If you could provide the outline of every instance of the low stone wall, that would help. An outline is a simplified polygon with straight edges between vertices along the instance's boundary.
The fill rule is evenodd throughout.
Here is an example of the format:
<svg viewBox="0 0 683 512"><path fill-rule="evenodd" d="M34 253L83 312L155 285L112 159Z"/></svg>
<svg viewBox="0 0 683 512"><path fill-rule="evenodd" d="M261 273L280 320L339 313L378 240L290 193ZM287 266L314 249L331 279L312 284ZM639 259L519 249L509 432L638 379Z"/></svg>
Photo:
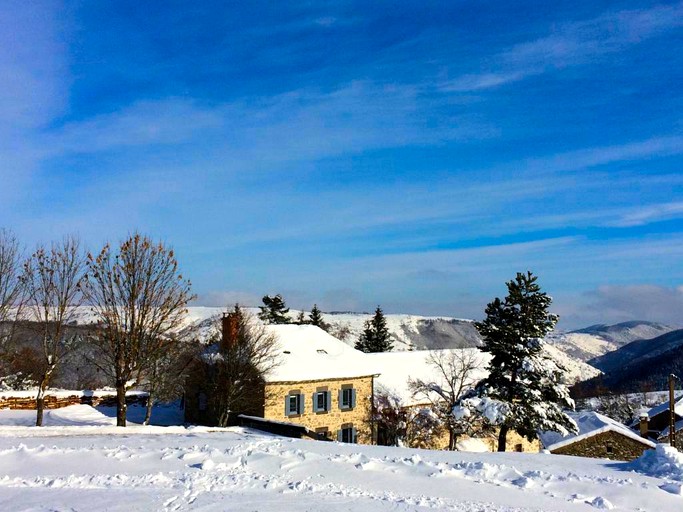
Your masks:
<svg viewBox="0 0 683 512"><path fill-rule="evenodd" d="M55 409L74 405L85 404L93 406L116 406L116 394L79 393L75 392L71 395L60 394L56 395L46 394L45 399L45 409ZM22 392L22 396L14 396L9 393L0 393L0 409L25 410L36 409L36 401L35 396L25 396ZM146 405L148 395L141 393L127 395L126 400L129 405L133 404Z"/></svg>

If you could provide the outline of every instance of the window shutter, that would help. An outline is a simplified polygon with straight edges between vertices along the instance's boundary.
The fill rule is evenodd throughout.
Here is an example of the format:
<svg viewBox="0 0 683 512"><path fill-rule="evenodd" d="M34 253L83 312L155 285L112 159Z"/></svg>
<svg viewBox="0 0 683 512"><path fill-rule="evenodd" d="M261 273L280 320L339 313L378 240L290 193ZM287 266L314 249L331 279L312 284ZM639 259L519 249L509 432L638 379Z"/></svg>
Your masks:
<svg viewBox="0 0 683 512"><path fill-rule="evenodd" d="M299 414L304 414L305 410L305 397L303 394L299 394L298 397L299 397L298 401L299 407Z"/></svg>
<svg viewBox="0 0 683 512"><path fill-rule="evenodd" d="M357 431L355 427L354 427L352 428L351 429L351 442L355 444L357 444Z"/></svg>
<svg viewBox="0 0 683 512"><path fill-rule="evenodd" d="M338 442L342 442L342 431L341 429L337 431L337 440Z"/></svg>
<svg viewBox="0 0 683 512"><path fill-rule="evenodd" d="M319 394L314 392L312 395L312 410L313 412L317 412L319 411L317 403L317 395Z"/></svg>
<svg viewBox="0 0 683 512"><path fill-rule="evenodd" d="M343 402L343 390L340 389L338 393L338 401L339 409L343 409L345 408Z"/></svg>
<svg viewBox="0 0 683 512"><path fill-rule="evenodd" d="M326 411L330 411L331 409L331 393L332 392L328 391L326 393Z"/></svg>
<svg viewBox="0 0 683 512"><path fill-rule="evenodd" d="M285 417L291 416L290 415L289 406L289 402L290 396L288 395L286 396L285 397Z"/></svg>
<svg viewBox="0 0 683 512"><path fill-rule="evenodd" d="M355 408L356 406L356 391L357 390L353 389L351 391L351 405L350 403L351 408Z"/></svg>

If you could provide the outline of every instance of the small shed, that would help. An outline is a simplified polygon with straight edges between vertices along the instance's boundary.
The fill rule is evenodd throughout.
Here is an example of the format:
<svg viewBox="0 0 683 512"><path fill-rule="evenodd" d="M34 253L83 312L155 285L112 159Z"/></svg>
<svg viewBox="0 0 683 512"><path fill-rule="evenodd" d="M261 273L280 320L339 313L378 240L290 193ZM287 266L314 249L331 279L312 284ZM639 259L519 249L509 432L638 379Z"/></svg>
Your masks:
<svg viewBox="0 0 683 512"><path fill-rule="evenodd" d="M640 436L626 426L604 415L591 411L583 411L569 414L577 424L579 430L577 434L563 435L557 432L542 432L539 436L544 448L554 454L579 456L593 458L605 458L613 460L630 461L640 457L646 449L655 449L655 442Z"/></svg>

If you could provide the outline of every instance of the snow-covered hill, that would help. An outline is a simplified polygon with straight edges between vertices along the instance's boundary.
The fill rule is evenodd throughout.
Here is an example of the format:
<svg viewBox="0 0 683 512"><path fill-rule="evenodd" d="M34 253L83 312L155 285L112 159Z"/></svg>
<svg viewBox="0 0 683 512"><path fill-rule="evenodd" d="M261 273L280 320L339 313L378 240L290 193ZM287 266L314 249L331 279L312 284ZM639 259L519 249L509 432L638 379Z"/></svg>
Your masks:
<svg viewBox="0 0 683 512"><path fill-rule="evenodd" d="M25 511L69 510L105 510L113 512L196 510L209 511L364 511L368 512L450 510L469 512L593 511L610 509L626 511L679 511L683 462L679 453L662 448L633 463L533 453L476 453L433 451L288 439L237 428L221 429L134 426L123 429L112 426L114 419L80 405L61 410L62 426L42 427L5 426L18 411L0 411L0 510ZM73 412L73 426L66 426Z"/></svg>
<svg viewBox="0 0 683 512"><path fill-rule="evenodd" d="M667 325L653 322L641 321L630 321L612 325L598 324L574 331L574 333L583 334L589 334L594 336L598 336L607 341L615 344L621 346L625 345L637 340L651 339L672 331L678 328Z"/></svg>
<svg viewBox="0 0 683 512"><path fill-rule="evenodd" d="M626 345L638 340L651 339L672 331L677 328L652 322L638 321L609 325L601 324L570 332L554 333L548 337L548 342L569 355L583 361L587 361L617 350Z"/></svg>
<svg viewBox="0 0 683 512"><path fill-rule="evenodd" d="M403 314L386 314L387 327L394 339L394 351L418 350L452 348L469 348L481 346L481 340L472 320L449 317L431 317ZM369 313L335 312L323 314L323 318L331 327L331 333L349 345L353 346L361 333L365 322L373 316ZM218 334L216 319L224 312L225 308L213 307L189 307L184 327L197 329L198 336L205 340ZM596 376L601 373L593 367L565 352L561 343L548 347L548 351L568 369L570 381L583 380ZM80 309L77 318L77 323L83 325L93 323L94 319L89 309L84 307ZM248 312L255 316L259 313L259 308L245 308ZM291 310L290 315L293 320L299 315L299 310Z"/></svg>

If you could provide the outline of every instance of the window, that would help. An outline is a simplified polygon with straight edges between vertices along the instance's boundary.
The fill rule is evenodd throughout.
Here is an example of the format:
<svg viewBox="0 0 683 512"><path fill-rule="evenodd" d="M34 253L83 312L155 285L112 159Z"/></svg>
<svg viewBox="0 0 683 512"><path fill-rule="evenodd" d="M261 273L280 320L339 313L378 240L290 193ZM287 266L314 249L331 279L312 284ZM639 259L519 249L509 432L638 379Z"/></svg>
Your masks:
<svg viewBox="0 0 683 512"><path fill-rule="evenodd" d="M611 442L607 442L606 447L606 453L608 454L612 454L613 452L613 446Z"/></svg>
<svg viewBox="0 0 683 512"><path fill-rule="evenodd" d="M304 410L303 404L302 395L297 393L290 393L285 399L285 416L291 416L303 414Z"/></svg>
<svg viewBox="0 0 683 512"><path fill-rule="evenodd" d="M313 412L326 412L330 410L330 397L331 393L328 391L320 391L313 393Z"/></svg>
<svg viewBox="0 0 683 512"><path fill-rule="evenodd" d="M352 426L344 427L338 431L338 441L345 443L357 443L357 434L356 429Z"/></svg>
<svg viewBox="0 0 683 512"><path fill-rule="evenodd" d="M519 443L515 445L515 451L518 452L523 452L523 444Z"/></svg>
<svg viewBox="0 0 683 512"><path fill-rule="evenodd" d="M328 427L319 427L321 428L316 428L315 431L319 439L329 439L330 437L330 432Z"/></svg>
<svg viewBox="0 0 683 512"><path fill-rule="evenodd" d="M351 387L345 387L340 390L339 397L339 405L340 409L345 410L353 409L355 407L356 397L356 391Z"/></svg>

